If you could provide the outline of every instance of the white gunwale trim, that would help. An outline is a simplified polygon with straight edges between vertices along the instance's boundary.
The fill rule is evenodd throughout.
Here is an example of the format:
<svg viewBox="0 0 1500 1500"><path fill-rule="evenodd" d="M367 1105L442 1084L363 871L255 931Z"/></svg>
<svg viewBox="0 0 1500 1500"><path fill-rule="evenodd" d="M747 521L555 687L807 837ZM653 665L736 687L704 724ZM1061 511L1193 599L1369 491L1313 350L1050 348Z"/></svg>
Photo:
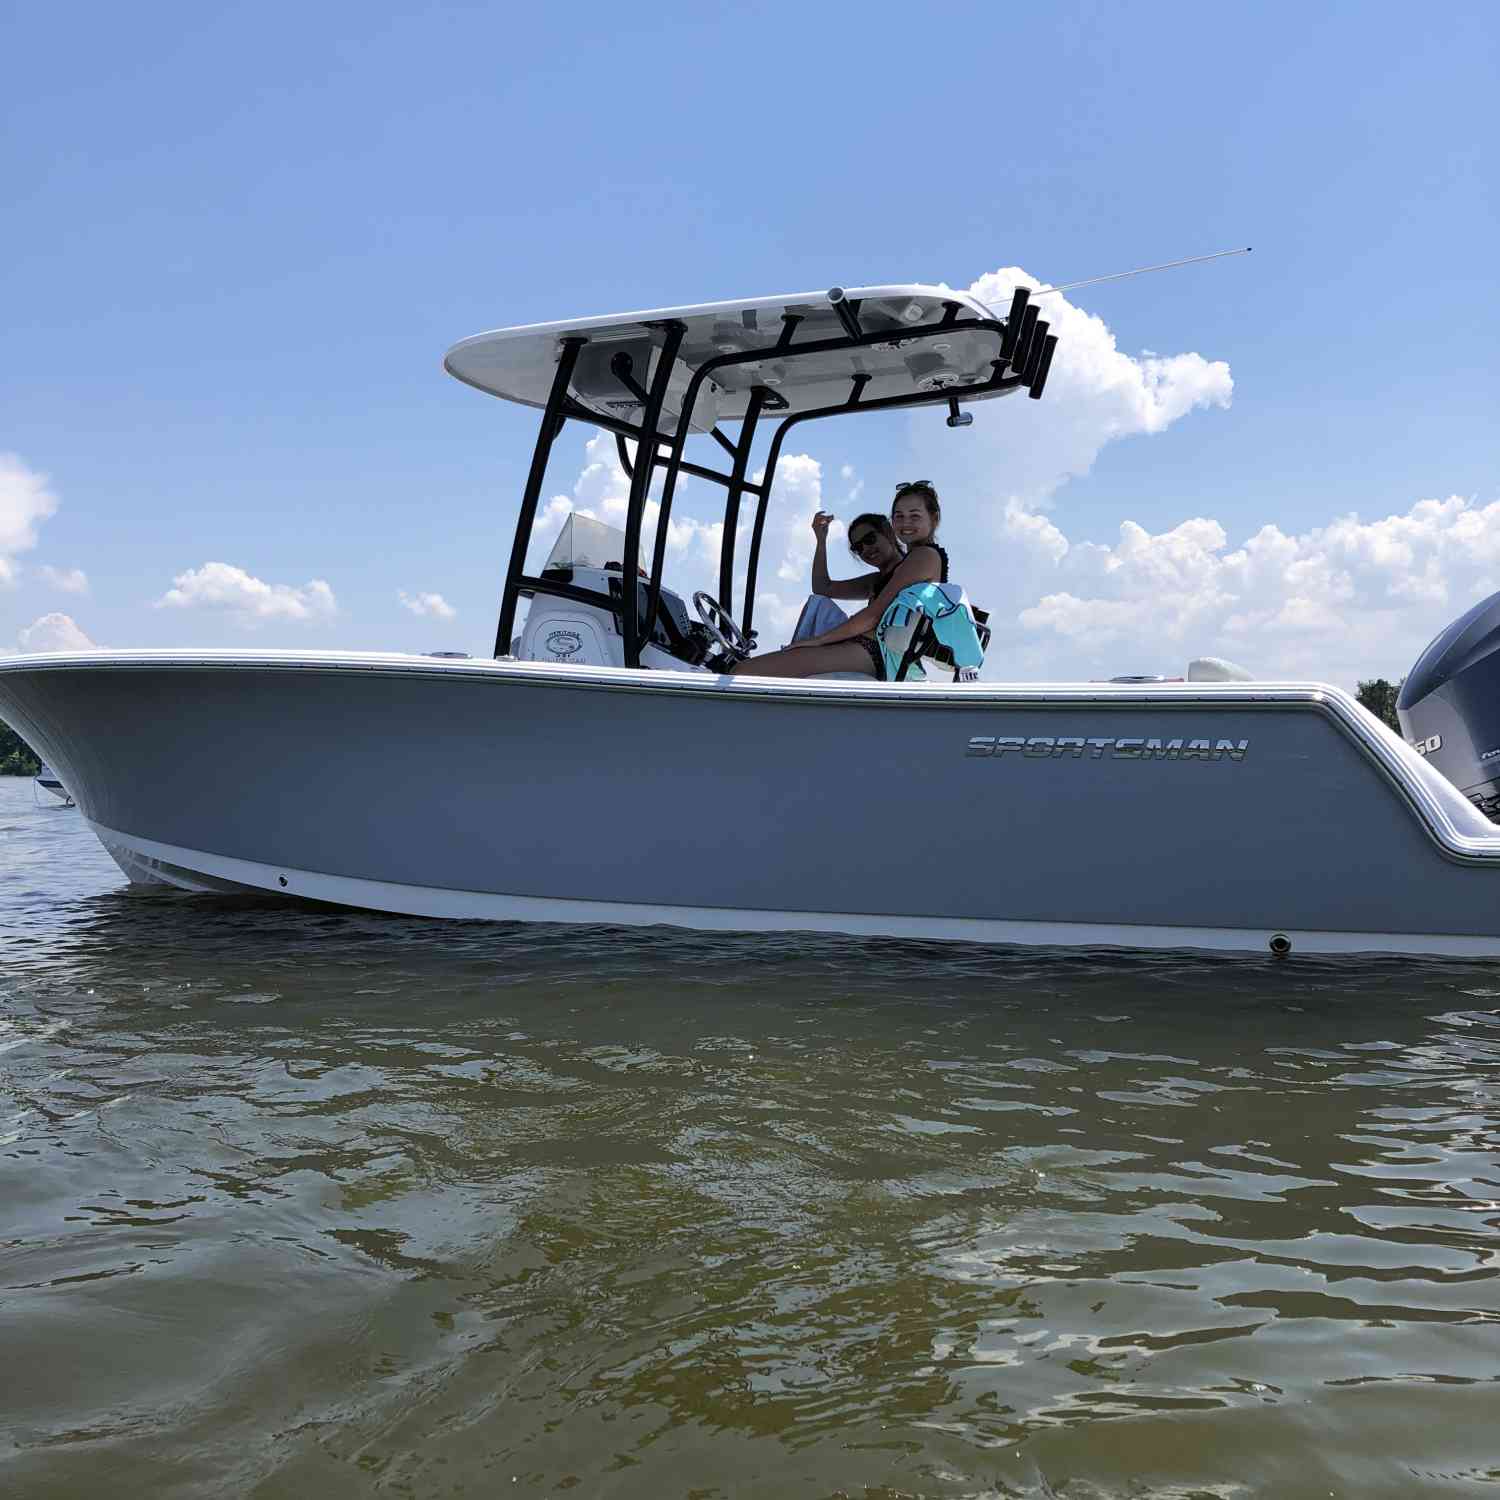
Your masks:
<svg viewBox="0 0 1500 1500"><path fill-rule="evenodd" d="M1028 946L1217 950L1269 953L1273 936L1287 937L1293 954L1383 953L1471 958L1500 956L1500 936L1202 927L1024 921L875 914L725 908L545 898L417 886L323 874L212 854L124 834L92 822L88 824L128 873L132 863L164 882L192 890L191 873L277 894L355 908L432 918L626 926L657 925L722 932L795 931Z"/></svg>

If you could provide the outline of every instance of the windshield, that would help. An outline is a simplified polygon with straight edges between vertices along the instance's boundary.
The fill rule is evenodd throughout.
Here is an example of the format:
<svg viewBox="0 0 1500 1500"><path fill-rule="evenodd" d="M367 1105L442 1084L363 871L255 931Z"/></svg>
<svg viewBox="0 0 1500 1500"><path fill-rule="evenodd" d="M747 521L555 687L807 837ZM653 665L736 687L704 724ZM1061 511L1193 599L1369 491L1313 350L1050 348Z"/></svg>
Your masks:
<svg viewBox="0 0 1500 1500"><path fill-rule="evenodd" d="M591 568L621 573L626 540L624 531L589 516L573 512L565 522L543 568L543 575L557 570L570 571L577 568ZM660 607L663 615L670 617L680 637L690 630L690 619L683 600L669 588L661 590ZM651 636L656 644L669 649L672 640L665 630L663 617L658 616ZM637 585L640 611L647 607L647 590L642 569ZM617 599L619 586L613 578L609 582L610 595Z"/></svg>
<svg viewBox="0 0 1500 1500"><path fill-rule="evenodd" d="M583 568L603 569L611 565L621 571L626 539L624 531L591 517L575 512L570 514L548 556L543 570Z"/></svg>

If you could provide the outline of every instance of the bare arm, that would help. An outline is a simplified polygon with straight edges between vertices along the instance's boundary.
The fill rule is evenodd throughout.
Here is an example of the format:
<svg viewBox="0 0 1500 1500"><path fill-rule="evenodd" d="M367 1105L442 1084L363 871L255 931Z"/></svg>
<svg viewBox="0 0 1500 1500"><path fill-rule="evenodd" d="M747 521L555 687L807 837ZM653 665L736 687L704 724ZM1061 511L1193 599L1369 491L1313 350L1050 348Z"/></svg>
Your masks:
<svg viewBox="0 0 1500 1500"><path fill-rule="evenodd" d="M819 511L813 518L812 527L816 538L814 559L812 565L812 591L814 595L834 599L851 599L868 598L874 575L845 580L834 580L830 578L827 565L827 533L833 518L829 513Z"/></svg>
<svg viewBox="0 0 1500 1500"><path fill-rule="evenodd" d="M795 643L790 649L799 649L817 645L828 645L869 634L879 622L889 604L905 588L915 584L937 582L941 574L941 562L933 549L924 547L916 551L902 562L876 598L841 625L815 638Z"/></svg>
<svg viewBox="0 0 1500 1500"><path fill-rule="evenodd" d="M832 599L869 599L871 587L877 575L871 574L851 579L837 580L825 579L824 586L820 587L815 573L814 577L813 594Z"/></svg>

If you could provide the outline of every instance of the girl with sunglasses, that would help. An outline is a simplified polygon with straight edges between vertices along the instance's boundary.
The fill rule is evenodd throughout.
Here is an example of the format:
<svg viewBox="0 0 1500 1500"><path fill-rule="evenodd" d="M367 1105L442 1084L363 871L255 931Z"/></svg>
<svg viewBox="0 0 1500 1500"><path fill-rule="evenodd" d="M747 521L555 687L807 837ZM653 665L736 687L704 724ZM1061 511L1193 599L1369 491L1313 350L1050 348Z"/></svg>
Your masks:
<svg viewBox="0 0 1500 1500"><path fill-rule="evenodd" d="M829 528L835 517L821 510L811 520L816 543L812 569L812 593L802 608L791 639L793 644L816 637L843 623L846 617L833 599L869 600L877 593L904 556L891 523L880 513L865 513L850 523L848 533L851 554L876 571L850 579L832 579L829 574L826 549Z"/></svg>
<svg viewBox="0 0 1500 1500"><path fill-rule="evenodd" d="M812 568L812 592L817 596L830 599L856 599L867 601L873 598L902 560L903 552L891 522L880 513L866 513L855 518L848 527L848 543L851 554L874 571L851 579L836 580L829 577L826 548L828 528L834 518L826 511L814 515L812 526L817 542Z"/></svg>
<svg viewBox="0 0 1500 1500"><path fill-rule="evenodd" d="M849 527L850 549L878 571L849 581L829 579L826 564L826 533L832 517L820 512L812 522L818 545L814 563L814 592L830 598L865 598L870 601L852 617L811 639L796 642L779 651L741 661L732 670L735 675L803 677L829 672L856 672L885 681L884 657L873 633L888 606L904 588L917 584L948 581L948 555L933 539L941 513L936 492L929 481L908 481L898 485L893 504L893 521L874 515L859 516ZM886 539L888 531L908 547L904 557Z"/></svg>

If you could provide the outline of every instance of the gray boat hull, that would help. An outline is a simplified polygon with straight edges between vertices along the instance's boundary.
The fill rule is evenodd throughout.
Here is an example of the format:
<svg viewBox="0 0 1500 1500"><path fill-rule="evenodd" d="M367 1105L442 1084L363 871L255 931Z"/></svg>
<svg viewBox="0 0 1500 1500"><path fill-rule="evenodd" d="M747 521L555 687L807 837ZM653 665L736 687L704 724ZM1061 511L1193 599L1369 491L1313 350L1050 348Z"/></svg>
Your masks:
<svg viewBox="0 0 1500 1500"><path fill-rule="evenodd" d="M1261 950L1284 934L1294 950L1500 954L1500 831L1340 690L1303 684L951 686L802 682L357 654L143 652L0 659L0 713L59 771L97 834L132 878L202 890L253 889L418 915L551 921L656 922L716 929L822 930L1010 942Z"/></svg>

